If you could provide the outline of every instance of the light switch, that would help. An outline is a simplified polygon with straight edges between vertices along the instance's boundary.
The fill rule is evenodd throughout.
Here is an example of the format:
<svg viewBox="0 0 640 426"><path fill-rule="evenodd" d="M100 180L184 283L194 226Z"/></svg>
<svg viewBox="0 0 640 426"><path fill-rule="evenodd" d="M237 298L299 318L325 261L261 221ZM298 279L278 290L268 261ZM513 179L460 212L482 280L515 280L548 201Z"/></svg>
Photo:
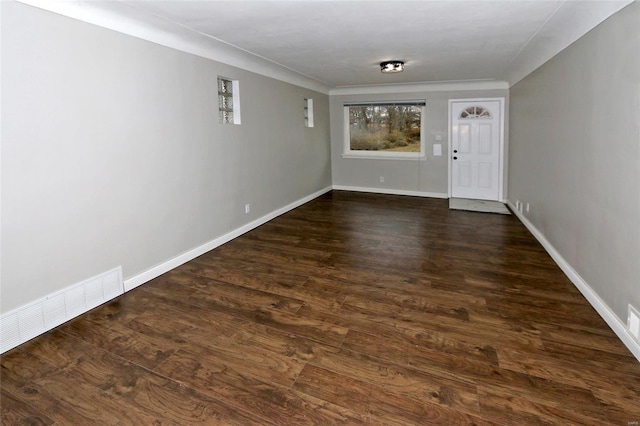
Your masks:
<svg viewBox="0 0 640 426"><path fill-rule="evenodd" d="M440 133L436 133L434 139L437 141L442 141L443 137L444 136Z"/></svg>
<svg viewBox="0 0 640 426"><path fill-rule="evenodd" d="M441 156L442 154L442 148L441 144L434 144L433 147L433 155L436 156Z"/></svg>

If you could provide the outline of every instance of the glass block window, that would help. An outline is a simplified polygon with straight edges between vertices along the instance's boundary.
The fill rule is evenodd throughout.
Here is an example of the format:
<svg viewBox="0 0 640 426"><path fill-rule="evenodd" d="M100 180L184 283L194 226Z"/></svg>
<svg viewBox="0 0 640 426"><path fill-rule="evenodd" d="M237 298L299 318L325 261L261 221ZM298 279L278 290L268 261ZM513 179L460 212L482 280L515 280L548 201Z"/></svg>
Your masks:
<svg viewBox="0 0 640 426"><path fill-rule="evenodd" d="M462 111L459 117L461 119L486 118L491 118L491 113L485 108L481 106L471 106Z"/></svg>
<svg viewBox="0 0 640 426"><path fill-rule="evenodd" d="M313 99L309 98L305 98L304 101L304 123L305 127L314 127L313 106Z"/></svg>
<svg viewBox="0 0 640 426"><path fill-rule="evenodd" d="M219 122L222 124L240 124L239 98L238 93L238 81L220 77L218 77L218 95L219 117Z"/></svg>

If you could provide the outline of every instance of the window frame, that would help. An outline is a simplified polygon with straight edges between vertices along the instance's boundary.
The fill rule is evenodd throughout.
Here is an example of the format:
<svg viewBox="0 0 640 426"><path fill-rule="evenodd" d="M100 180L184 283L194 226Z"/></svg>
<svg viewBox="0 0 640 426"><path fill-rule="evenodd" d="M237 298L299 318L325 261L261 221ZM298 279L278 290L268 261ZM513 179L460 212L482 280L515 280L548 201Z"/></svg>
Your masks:
<svg viewBox="0 0 640 426"><path fill-rule="evenodd" d="M344 142L343 149L342 158L353 159L368 159L403 160L425 160L427 155L426 150L425 120L426 114L426 100L390 100L388 101L360 102L345 102L343 105L343 121L344 131L343 138ZM371 105L413 105L421 107L420 120L420 152L405 152L352 150L351 148L350 129L350 119L349 108L353 106L368 106Z"/></svg>

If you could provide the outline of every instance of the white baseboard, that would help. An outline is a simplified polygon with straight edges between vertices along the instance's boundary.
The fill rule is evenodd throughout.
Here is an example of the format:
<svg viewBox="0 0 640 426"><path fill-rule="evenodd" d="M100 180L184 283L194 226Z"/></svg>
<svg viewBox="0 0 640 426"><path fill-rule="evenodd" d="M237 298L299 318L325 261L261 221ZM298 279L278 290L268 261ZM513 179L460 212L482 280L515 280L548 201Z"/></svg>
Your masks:
<svg viewBox="0 0 640 426"><path fill-rule="evenodd" d="M401 195L422 197L435 198L448 198L448 194L444 193L425 192L417 191L412 191L395 189L377 188L358 187L350 186L337 185L333 185L333 190L338 190L360 192L373 193L395 195Z"/></svg>
<svg viewBox="0 0 640 426"><path fill-rule="evenodd" d="M0 318L0 353L3 353L92 309L124 293L121 266L111 270L51 294L45 297L4 314Z"/></svg>
<svg viewBox="0 0 640 426"><path fill-rule="evenodd" d="M124 285L125 291L129 291L171 270L213 249L232 240L245 233L262 225L267 222L328 192L333 188L329 186L272 212L215 239L166 261L152 268L125 280Z"/></svg>
<svg viewBox="0 0 640 426"><path fill-rule="evenodd" d="M148 281L257 227L331 190L329 186L279 209L213 240L128 279L123 282L121 267L104 273L76 284L4 314L0 318L0 353L3 353L92 309Z"/></svg>
<svg viewBox="0 0 640 426"><path fill-rule="evenodd" d="M506 201L511 209L520 220L540 243L565 274L572 282L630 351L640 362L640 345L629 332L625 324L611 309L590 286L573 268L535 226L521 213L517 210L511 201Z"/></svg>

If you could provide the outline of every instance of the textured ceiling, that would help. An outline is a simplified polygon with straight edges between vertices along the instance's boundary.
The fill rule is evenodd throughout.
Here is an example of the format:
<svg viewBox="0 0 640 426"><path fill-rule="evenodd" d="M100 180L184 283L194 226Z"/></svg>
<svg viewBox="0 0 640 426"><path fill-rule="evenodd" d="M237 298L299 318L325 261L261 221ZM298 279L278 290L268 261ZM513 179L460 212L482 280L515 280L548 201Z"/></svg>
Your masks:
<svg viewBox="0 0 640 426"><path fill-rule="evenodd" d="M508 80L511 67L527 54L526 49L537 37L545 37L549 44L589 8L603 19L626 2L532 1L194 1L147 1L125 0L127 4L168 19L260 56L334 87L380 84L470 80ZM380 61L397 59L406 61L406 72L392 75L381 75L378 65ZM564 13L566 19L556 19Z"/></svg>
<svg viewBox="0 0 640 426"><path fill-rule="evenodd" d="M272 67L285 67L289 73L308 77L325 87L332 88L360 86L458 81L494 80L515 83L632 0L580 1L549 0L449 1L364 0L352 1L319 0L257 1L147 0L94 1L80 0L19 0L30 4L64 13L72 5L76 7L75 17L83 19L89 7L113 14L109 26L117 30L136 22L148 28L160 28L169 46L176 40L194 39L200 51L207 42L225 54L212 56L222 61L229 60L228 53L234 51L243 56L241 62L227 62L241 67L253 58ZM396 74L381 74L378 63L391 58L406 61L406 71ZM132 34L145 37L135 30L127 30Z"/></svg>
<svg viewBox="0 0 640 426"><path fill-rule="evenodd" d="M398 1L320 2L197 2L169 1L144 3L128 1L150 11L264 57L333 86L452 80L491 79L500 78L510 63L541 26L558 9L560 1L533 2L413 2ZM378 62L391 59L406 60L406 70L402 74L384 75L379 72Z"/></svg>

